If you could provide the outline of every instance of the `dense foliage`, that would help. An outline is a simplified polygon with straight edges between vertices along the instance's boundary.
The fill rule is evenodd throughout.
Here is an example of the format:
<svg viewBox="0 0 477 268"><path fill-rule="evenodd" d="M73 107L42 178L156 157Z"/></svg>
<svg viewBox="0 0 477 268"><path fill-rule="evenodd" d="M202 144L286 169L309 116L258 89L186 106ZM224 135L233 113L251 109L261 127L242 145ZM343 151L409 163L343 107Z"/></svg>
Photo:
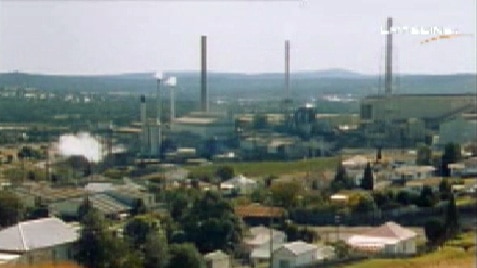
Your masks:
<svg viewBox="0 0 477 268"><path fill-rule="evenodd" d="M24 210L23 205L20 199L15 195L9 192L5 191L0 191L0 228L10 226L15 224L21 220L24 214Z"/></svg>

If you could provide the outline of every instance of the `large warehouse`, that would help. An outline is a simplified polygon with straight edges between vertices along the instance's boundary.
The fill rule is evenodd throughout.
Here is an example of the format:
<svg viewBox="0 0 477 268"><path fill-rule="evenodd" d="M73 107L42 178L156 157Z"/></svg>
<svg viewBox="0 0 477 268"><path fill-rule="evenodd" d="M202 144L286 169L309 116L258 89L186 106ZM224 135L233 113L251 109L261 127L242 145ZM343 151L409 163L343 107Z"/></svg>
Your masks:
<svg viewBox="0 0 477 268"><path fill-rule="evenodd" d="M442 124L461 116L466 113L475 113L477 105L477 96L474 94L405 94L401 95L371 95L362 100L360 107L360 114L361 128L365 136L371 140L385 140L397 142L397 140L409 142L422 142L426 137L437 132Z"/></svg>
<svg viewBox="0 0 477 268"><path fill-rule="evenodd" d="M411 118L417 118L423 120L427 123L438 121L466 112L471 112L477 105L476 94L418 94L408 94L406 95L392 95L388 96L382 95L372 95L365 98L361 104L360 115L363 122L367 123L375 121L405 121Z"/></svg>

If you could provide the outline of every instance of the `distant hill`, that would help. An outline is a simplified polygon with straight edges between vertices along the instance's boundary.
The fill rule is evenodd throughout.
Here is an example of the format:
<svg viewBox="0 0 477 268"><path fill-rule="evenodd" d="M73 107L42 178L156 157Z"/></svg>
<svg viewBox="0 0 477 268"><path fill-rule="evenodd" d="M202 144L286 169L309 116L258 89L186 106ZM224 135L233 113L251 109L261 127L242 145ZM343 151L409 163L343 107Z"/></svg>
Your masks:
<svg viewBox="0 0 477 268"><path fill-rule="evenodd" d="M153 92L156 88L156 83L152 72L111 75L82 76L29 74L16 72L0 74L0 87L32 87L46 90L70 92L79 91L99 92L118 91L138 94ZM329 70L295 72L291 74L291 90L295 99L307 99L320 96L324 94L351 94L359 96L378 93L383 87L383 78L376 75L366 75L343 69L327 69ZM283 74L279 73L263 74L245 74L208 72L208 84L211 98L231 99L246 98L265 99L282 98L284 90ZM394 78L395 93L418 94L436 93L444 94L476 92L476 74L457 74L455 75L400 75ZM199 95L200 81L200 72L194 71L172 71L166 72L166 76L175 75L178 81L177 97L187 99L197 99Z"/></svg>

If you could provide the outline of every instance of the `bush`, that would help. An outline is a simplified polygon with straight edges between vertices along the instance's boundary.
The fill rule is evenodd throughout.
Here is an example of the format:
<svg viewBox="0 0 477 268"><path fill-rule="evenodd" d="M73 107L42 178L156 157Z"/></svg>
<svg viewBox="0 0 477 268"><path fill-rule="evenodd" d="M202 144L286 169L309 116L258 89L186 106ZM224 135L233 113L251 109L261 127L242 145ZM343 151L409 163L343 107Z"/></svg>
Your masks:
<svg viewBox="0 0 477 268"><path fill-rule="evenodd" d="M430 245L435 246L441 245L444 242L446 233L446 229L443 221L439 219L435 218L433 218L428 220L425 224L424 228L427 240Z"/></svg>

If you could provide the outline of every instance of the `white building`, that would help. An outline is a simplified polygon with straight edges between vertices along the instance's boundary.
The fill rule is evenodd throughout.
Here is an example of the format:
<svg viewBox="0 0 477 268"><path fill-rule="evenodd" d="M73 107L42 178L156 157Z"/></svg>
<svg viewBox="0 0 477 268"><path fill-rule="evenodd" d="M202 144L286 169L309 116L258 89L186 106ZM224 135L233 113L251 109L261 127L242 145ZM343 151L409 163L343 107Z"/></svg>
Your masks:
<svg viewBox="0 0 477 268"><path fill-rule="evenodd" d="M67 260L71 260L74 255L73 246L78 238L78 234L74 228L57 218L44 218L35 220L21 222L13 226L4 229L0 231L0 263L5 262L23 265L30 265L45 262Z"/></svg>
<svg viewBox="0 0 477 268"><path fill-rule="evenodd" d="M224 182L220 184L221 191L225 192L230 193L234 191L238 194L249 194L253 192L258 186L257 182L242 175L239 175L235 177Z"/></svg>
<svg viewBox="0 0 477 268"><path fill-rule="evenodd" d="M407 180L424 179L433 177L436 169L432 166L401 166L396 168L395 167L392 178L393 180L397 180L402 179Z"/></svg>
<svg viewBox="0 0 477 268"><path fill-rule="evenodd" d="M204 258L206 262L206 267L209 268L230 268L231 260L229 256L220 250L216 250L216 251L209 253L204 256Z"/></svg>
<svg viewBox="0 0 477 268"><path fill-rule="evenodd" d="M451 177L477 177L477 157L472 157L462 161L461 163L457 163L449 164L448 166L451 172Z"/></svg>
<svg viewBox="0 0 477 268"><path fill-rule="evenodd" d="M286 243L274 251L273 256L273 268L292 268L299 267L317 262L319 260L324 258L323 256L319 256L319 248L317 245L311 244L301 241L296 241L294 242Z"/></svg>
<svg viewBox="0 0 477 268"><path fill-rule="evenodd" d="M416 243L417 235L414 231L402 227L398 224L393 222L388 222L376 228L374 228L362 234L354 235L350 236L346 241L349 246L358 251L388 255L411 255L416 254L417 250Z"/></svg>
<svg viewBox="0 0 477 268"><path fill-rule="evenodd" d="M250 257L253 262L257 262L270 259L270 245L272 244L273 250L277 249L286 241L286 237L285 233L280 231L260 226L261 227L254 227L250 228L250 235L244 239L244 243L246 247L250 253Z"/></svg>
<svg viewBox="0 0 477 268"><path fill-rule="evenodd" d="M203 139L208 139L216 136L220 137L223 136L227 137L234 133L234 127L233 120L225 114L219 113L212 113L194 112L185 116L174 119L171 125L171 132L174 133L186 132L194 134L198 136Z"/></svg>
<svg viewBox="0 0 477 268"><path fill-rule="evenodd" d="M366 157L362 155L357 155L342 161L342 163L343 167L348 170L349 169L354 170L358 169L359 170L364 170L367 164L368 163L373 162Z"/></svg>

